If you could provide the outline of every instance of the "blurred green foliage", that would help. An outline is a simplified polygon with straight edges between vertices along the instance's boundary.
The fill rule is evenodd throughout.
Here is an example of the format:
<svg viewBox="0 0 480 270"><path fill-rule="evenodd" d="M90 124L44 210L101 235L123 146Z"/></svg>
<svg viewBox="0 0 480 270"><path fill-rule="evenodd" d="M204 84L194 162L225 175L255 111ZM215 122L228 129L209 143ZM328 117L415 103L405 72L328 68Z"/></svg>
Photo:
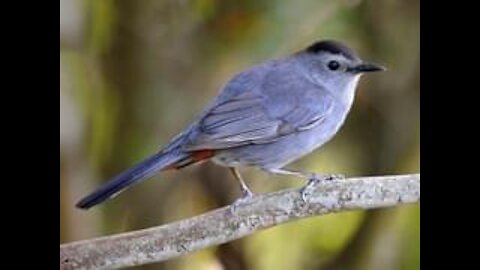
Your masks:
<svg viewBox="0 0 480 270"><path fill-rule="evenodd" d="M341 132L320 150L294 163L292 167L308 171L333 172L351 175L368 175L419 172L419 0L334 1L305 0L297 1L226 1L214 0L166 1L61 0L60 121L61 166L60 223L61 243L152 226L192 216L229 203L238 196L237 184L224 169L208 164L188 168L181 172L162 174L131 189L109 202L88 212L75 209L73 204L81 197L115 174L155 151L185 127L231 77L239 71L264 60L292 53L319 39L332 38L341 40L353 47L364 58L384 64L389 70L379 75L364 77L359 86L354 107ZM237 241L202 251L172 261L134 268L144 269L420 269L419 205L411 205L388 209L363 212L359 211L302 220L269 229ZM243 170L254 191L265 192L303 184L294 179L269 176L254 170Z"/></svg>

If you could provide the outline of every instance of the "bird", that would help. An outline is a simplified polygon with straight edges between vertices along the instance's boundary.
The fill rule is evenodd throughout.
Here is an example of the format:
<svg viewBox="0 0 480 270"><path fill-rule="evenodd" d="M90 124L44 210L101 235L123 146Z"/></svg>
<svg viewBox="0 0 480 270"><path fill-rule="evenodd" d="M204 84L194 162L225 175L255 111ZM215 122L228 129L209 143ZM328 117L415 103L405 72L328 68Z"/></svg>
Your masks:
<svg viewBox="0 0 480 270"><path fill-rule="evenodd" d="M162 171L178 170L194 164L210 160L216 164L228 168L239 183L242 195L232 205L237 206L252 198L254 194L247 185L239 172L239 168L250 167L256 168L272 174L298 176L309 180L307 187L317 184L323 180L342 176L327 174L309 173L287 169L286 165L312 152L331 140L343 125L352 106L359 79L365 73L386 70L383 66L360 59L356 52L338 40L319 40L294 53L257 64L234 75L222 88L216 97L205 108L192 123L154 154L114 177L92 193L80 200L75 206L81 209L88 209L118 195L122 191ZM303 188L301 196L305 199L305 193Z"/></svg>

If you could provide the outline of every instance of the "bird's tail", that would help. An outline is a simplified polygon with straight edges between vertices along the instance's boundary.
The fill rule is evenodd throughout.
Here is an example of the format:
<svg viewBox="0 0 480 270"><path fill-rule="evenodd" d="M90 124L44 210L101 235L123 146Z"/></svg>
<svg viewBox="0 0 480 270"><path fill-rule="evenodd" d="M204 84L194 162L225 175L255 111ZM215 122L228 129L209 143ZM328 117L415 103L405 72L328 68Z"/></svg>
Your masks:
<svg viewBox="0 0 480 270"><path fill-rule="evenodd" d="M188 159L190 155L186 153L178 153L178 151L169 152L163 152L163 151L153 155L136 165L115 177L111 180L89 195L80 200L75 206L82 209L88 209L102 202L119 194L120 192L163 169L176 168L172 165L182 160Z"/></svg>

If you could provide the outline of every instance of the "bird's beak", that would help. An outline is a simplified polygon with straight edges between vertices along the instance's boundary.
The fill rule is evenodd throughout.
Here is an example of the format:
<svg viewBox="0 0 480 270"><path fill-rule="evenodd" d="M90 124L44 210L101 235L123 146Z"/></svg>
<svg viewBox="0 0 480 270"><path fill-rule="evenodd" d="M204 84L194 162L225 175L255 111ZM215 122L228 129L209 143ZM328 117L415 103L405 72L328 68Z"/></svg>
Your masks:
<svg viewBox="0 0 480 270"><path fill-rule="evenodd" d="M348 68L348 71L355 73L375 72L378 71L385 71L386 69L386 68L377 64L364 62L362 63L352 67Z"/></svg>

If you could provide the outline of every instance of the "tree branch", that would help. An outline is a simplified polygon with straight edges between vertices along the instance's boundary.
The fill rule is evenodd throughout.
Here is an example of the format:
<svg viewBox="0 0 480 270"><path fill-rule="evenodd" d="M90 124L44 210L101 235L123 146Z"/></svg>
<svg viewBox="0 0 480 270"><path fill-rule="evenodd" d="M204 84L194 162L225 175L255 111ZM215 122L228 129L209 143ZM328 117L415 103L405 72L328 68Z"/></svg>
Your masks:
<svg viewBox="0 0 480 270"><path fill-rule="evenodd" d="M420 201L420 174L406 175L351 178L343 180L332 180L315 188L309 197L306 203L302 200L299 189L290 189L272 193L256 195L253 199L232 213L229 207L222 208L188 219L148 229L136 231L60 245L60 269L111 269L162 261L183 255L204 248L228 242L248 235L263 229L302 218L323 215L336 212L377 208L394 206L404 203L414 203Z"/></svg>

